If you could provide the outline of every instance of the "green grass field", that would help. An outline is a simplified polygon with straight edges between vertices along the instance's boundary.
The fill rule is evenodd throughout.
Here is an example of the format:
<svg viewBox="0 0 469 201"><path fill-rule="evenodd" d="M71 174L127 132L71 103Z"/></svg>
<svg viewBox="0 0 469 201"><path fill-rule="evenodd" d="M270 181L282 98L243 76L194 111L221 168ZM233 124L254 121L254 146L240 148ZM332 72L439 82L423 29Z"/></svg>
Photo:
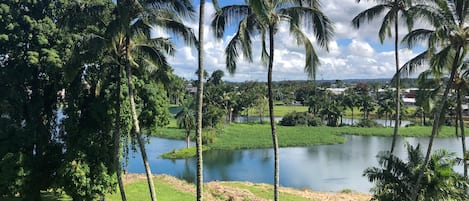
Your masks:
<svg viewBox="0 0 469 201"><path fill-rule="evenodd" d="M175 187L169 183L157 178L153 179L158 200L165 201L190 201L195 200L195 195L190 193L179 190L176 185ZM151 200L149 194L148 185L145 180L140 180L130 183L125 186L126 196L128 201L140 201ZM115 192L117 193L106 195L107 200L112 201L117 201L121 200L119 191Z"/></svg>

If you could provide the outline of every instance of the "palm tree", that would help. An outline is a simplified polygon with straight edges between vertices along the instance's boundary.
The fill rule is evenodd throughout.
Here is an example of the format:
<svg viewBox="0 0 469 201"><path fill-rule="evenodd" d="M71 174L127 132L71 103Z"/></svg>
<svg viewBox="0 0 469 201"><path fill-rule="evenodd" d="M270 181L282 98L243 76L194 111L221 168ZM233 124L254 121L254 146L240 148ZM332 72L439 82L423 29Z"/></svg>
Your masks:
<svg viewBox="0 0 469 201"><path fill-rule="evenodd" d="M267 79L270 122L274 153L274 200L278 201L279 173L278 144L277 134L275 126L273 98L272 75L274 60L274 36L281 21L289 24L289 30L295 38L298 45L304 45L306 56L305 72L311 77L315 77L316 68L319 64L319 60L313 45L302 29L304 27L313 31L319 45L327 49L327 45L333 34L333 29L330 20L324 15L320 9L319 2L315 0L306 1L300 0L248 0L245 5L237 5L225 6L217 11L212 22L212 27L216 37L222 38L226 27L237 24L238 26L236 33L229 43L225 51L227 69L231 74L235 73L237 60L241 51L246 59L250 62L252 62L251 36L256 35L260 35L262 40L261 57L262 62L267 65L268 69Z"/></svg>
<svg viewBox="0 0 469 201"><path fill-rule="evenodd" d="M175 34L181 36L190 43L195 40L191 30L184 26L179 18L181 13L181 15L192 10L190 3L187 1L181 1L177 3L162 1L148 1L142 4L138 1L132 0L125 0L121 1L117 1L116 11L117 15L113 22L112 20L108 27L107 34L110 39L110 48L118 61L120 65L124 66L126 70L128 90L129 96L132 121L134 130L143 160L151 197L152 201L156 200L156 194L154 188L151 171L146 153L144 141L141 134L140 125L137 114L134 93L134 88L132 73L132 67L137 67L144 68L157 75L164 75L163 71L170 69L164 55L171 55L174 51L173 45L168 39L162 38L150 38L150 31L153 26L161 26L171 31ZM165 79L163 76L159 78Z"/></svg>
<svg viewBox="0 0 469 201"><path fill-rule="evenodd" d="M152 200L156 200L153 182L140 129L140 124L137 115L134 97L134 90L132 72L132 67L149 72L151 77L157 78L159 82L167 83L169 79L171 68L166 61L166 55L170 55L174 53L174 48L170 40L163 38L150 38L150 31L153 26L159 26L184 39L184 41L190 44L195 43L195 37L190 29L183 25L180 17L185 16L189 16L192 11L191 3L187 1L169 1L149 0L142 3L135 0L117 0L114 12L113 10L114 18L107 25L105 33L103 36L92 34L82 41L80 51L86 51L88 55L95 53L102 52L111 58L111 62L117 65L120 70L125 66L126 71L129 93L132 121L134 129L143 159L149 185ZM116 135L120 132L120 125L116 125ZM119 145L119 138L116 136L114 143ZM119 123L120 115L116 115L116 122ZM118 147L116 146L115 154L119 154ZM118 83L117 90L119 95L120 83ZM118 161L119 156L115 156L117 165ZM75 70L69 74L77 74ZM118 166L118 178L120 172ZM140 72L138 76L143 76Z"/></svg>
<svg viewBox="0 0 469 201"><path fill-rule="evenodd" d="M375 183L375 187L370 190L373 194L372 200L390 201L395 200L408 201L412 200L411 191L417 177L424 161L424 158L419 145L415 147L407 144L407 154L408 161L404 161L389 152L382 152L377 156L380 167L373 167L367 168L364 172L364 176L368 177L369 181ZM422 181L421 185L424 190L420 191L421 196L427 200L467 200L468 196L464 189L469 184L467 179L454 171L453 167L456 165L458 160L454 153L449 153L444 150L437 150L431 157L430 166L425 171L426 180Z"/></svg>
<svg viewBox="0 0 469 201"><path fill-rule="evenodd" d="M204 77L205 72L204 67L204 28L205 6L205 0L200 0L199 9L199 26L198 37L198 67L197 71L198 79L197 92L197 96L196 100L197 108L196 115L197 113L196 122L196 155L197 159L196 182L196 201L203 201L203 171L202 138L202 125L203 99ZM216 1L213 2L216 3Z"/></svg>
<svg viewBox="0 0 469 201"><path fill-rule="evenodd" d="M465 128L463 116L462 101L463 94L468 91L468 84L467 77L469 72L467 68L467 63L465 63L461 68L462 73L456 73L455 80L455 88L457 96L457 105L456 110L457 116L457 120L459 120L459 124L461 133L461 137L462 151L463 155L462 158L464 170L464 177L466 177L467 179L468 173L468 167L466 154L465 133Z"/></svg>
<svg viewBox="0 0 469 201"><path fill-rule="evenodd" d="M419 108L421 108L422 121L422 125L426 125L426 114L431 114L434 109L435 103L435 101L439 92L441 91L439 81L432 78L434 77L431 76L434 76L431 71L432 70L427 70L423 72L418 76L417 81L419 89L415 94L416 104Z"/></svg>
<svg viewBox="0 0 469 201"><path fill-rule="evenodd" d="M469 26L467 22L469 19L469 2L466 0L456 0L452 1L440 0L434 0L415 6L413 12L416 18L420 17L431 22L434 28L433 30L427 29L417 29L412 31L404 37L403 42L411 47L420 41L427 40L427 45L428 49L406 63L403 67L402 72L414 72L416 68L428 62L433 74L439 77L449 71L449 78L447 81L440 103L434 116L432 131L423 168L420 173L413 191L413 200L417 200L420 189L420 182L423 176L423 170L427 167L430 157L433 141L439 131L441 120L444 116L446 109L447 98L450 90L454 85L457 72L460 72L463 62L467 55L467 49L469 45Z"/></svg>
<svg viewBox="0 0 469 201"><path fill-rule="evenodd" d="M392 36L391 28L394 24L394 37L395 63L396 73L395 77L396 85L396 92L395 96L397 100L400 100L400 76L399 71L400 67L399 62L399 52L398 37L399 31L398 27L399 23L399 14L404 17L410 30L412 28L413 22L411 17L409 17L408 9L412 4L412 0L377 0L378 4L358 14L352 21L353 25L357 28L359 28L362 22L366 20L370 21L381 15L386 12L383 19L381 26L379 30L379 39L382 44L386 36ZM399 124L400 116L400 104L396 104L395 109L396 112L395 117L395 123L393 135L393 140L391 146L391 153L393 153L398 133ZM360 3L360 0L356 1Z"/></svg>
<svg viewBox="0 0 469 201"><path fill-rule="evenodd" d="M351 125L355 124L354 123L354 108L357 106L358 102L358 97L355 93L354 89L352 88L347 88L345 92L345 97L343 101L343 102L345 106L351 109L351 116L352 114Z"/></svg>
<svg viewBox="0 0 469 201"><path fill-rule="evenodd" d="M195 128L195 113L193 109L194 105L193 104L193 100L191 99L187 99L183 102L181 111L178 112L175 117L177 119L177 123L179 128L184 128L186 132L186 148L189 148L190 140L190 134L191 130Z"/></svg>

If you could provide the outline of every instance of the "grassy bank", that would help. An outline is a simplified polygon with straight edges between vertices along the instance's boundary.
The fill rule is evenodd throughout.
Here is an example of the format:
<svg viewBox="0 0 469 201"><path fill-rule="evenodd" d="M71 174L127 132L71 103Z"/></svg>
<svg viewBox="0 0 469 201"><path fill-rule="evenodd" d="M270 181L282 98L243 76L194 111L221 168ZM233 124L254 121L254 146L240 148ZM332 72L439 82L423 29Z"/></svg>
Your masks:
<svg viewBox="0 0 469 201"><path fill-rule="evenodd" d="M347 127L329 127L325 126L315 127L307 127L299 126L293 127L281 126L277 126L279 145L281 147L310 146L328 144L337 144L345 142L344 134L367 136L376 136L391 137L393 134L393 128L377 128ZM217 135L213 143L205 146L210 149L222 149L226 150L239 149L270 148L272 147L270 128L269 124L231 124L225 128L221 134ZM431 133L431 127L425 127L416 126L412 127L399 128L399 136L410 137L428 137ZM158 129L154 132L155 136L173 139L185 139L185 134L182 129L166 128ZM167 158L185 158L194 156L195 150L181 150L179 151L173 151L163 157ZM443 127L438 137L454 137L454 128L450 127Z"/></svg>
<svg viewBox="0 0 469 201"><path fill-rule="evenodd" d="M272 200L273 191L273 186L266 184L258 184L247 182L209 182L205 184L204 193L205 200L213 201L236 200L242 201L261 200ZM195 187L194 185L167 175L157 175L154 179L158 200L163 201L188 201L195 200ZM367 194L348 192L330 193L314 192L310 190L300 190L280 187L280 199L287 201L330 201L369 200L371 196ZM148 187L144 175L131 175L131 180L127 179L125 185L128 201L134 201L149 200ZM116 193L107 195L106 197L108 201L116 201L120 200L120 195L117 191Z"/></svg>
<svg viewBox="0 0 469 201"><path fill-rule="evenodd" d="M273 185L247 182L223 182L217 181L213 182L204 183L204 200L211 201L224 201L228 200L247 201L257 200L258 201L265 201L272 200L273 194ZM349 200L362 201L369 200L371 195L362 193L358 193L347 190L340 192L316 192L311 190L280 187L279 190L280 196L280 200L287 201L351 201ZM196 199L196 193L195 185L168 175L154 175L153 179L158 201L191 201ZM126 174L123 177L126 193L127 201L141 201L150 200L148 185L144 174ZM44 201L73 201L70 197L64 194L59 194L48 192L43 192L42 197ZM117 185L115 193L105 195L107 201L120 201L121 199ZM0 198L0 200L11 201L18 201L21 199L8 199Z"/></svg>

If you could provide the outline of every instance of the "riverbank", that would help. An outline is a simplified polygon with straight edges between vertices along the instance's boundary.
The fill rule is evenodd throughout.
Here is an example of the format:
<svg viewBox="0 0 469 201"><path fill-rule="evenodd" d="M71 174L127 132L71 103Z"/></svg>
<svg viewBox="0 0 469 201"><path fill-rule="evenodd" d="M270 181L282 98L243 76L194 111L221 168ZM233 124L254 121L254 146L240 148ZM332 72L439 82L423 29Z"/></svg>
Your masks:
<svg viewBox="0 0 469 201"><path fill-rule="evenodd" d="M262 184L247 182L228 182L217 181L204 184L204 192L205 200L212 201L232 200L241 201L263 201L272 200L273 190L273 186L268 184ZM361 201L370 200L371 196L368 194L352 192L348 190L344 190L341 192L317 192L307 189L297 189L280 187L280 200L291 201ZM168 175L155 175L154 179L158 200L164 201L169 200L186 201L195 200L195 185ZM148 188L145 175L141 174L129 174L124 176L127 197L129 201L149 200ZM108 201L115 201L120 200L120 194L117 192L106 196Z"/></svg>
<svg viewBox="0 0 469 201"><path fill-rule="evenodd" d="M311 146L329 144L340 144L346 141L344 135L378 136L389 137L393 136L393 128L374 128L352 127L348 126L340 127L332 127L322 126L316 127L294 126L277 126L278 138L280 147L292 147ZM270 128L269 124L232 124L227 126L220 133L216 135L213 143L205 145L208 149L220 149L224 150L243 149L270 148L272 147ZM428 137L431 133L431 127L412 126L399 129L399 136L404 137ZM164 138L181 140L185 139L185 130L173 128L162 128L157 129L152 132L154 136ZM168 153L162 157L171 159L194 157L195 153L195 148L188 150L175 150ZM442 127L438 137L454 137L454 128L450 127ZM194 136L193 132L190 136Z"/></svg>

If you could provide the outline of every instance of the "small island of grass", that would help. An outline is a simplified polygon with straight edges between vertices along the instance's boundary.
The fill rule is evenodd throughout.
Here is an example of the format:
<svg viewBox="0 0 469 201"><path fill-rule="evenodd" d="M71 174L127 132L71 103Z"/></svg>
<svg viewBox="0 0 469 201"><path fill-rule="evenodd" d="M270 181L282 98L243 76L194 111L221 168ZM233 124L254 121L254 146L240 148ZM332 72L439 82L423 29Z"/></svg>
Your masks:
<svg viewBox="0 0 469 201"><path fill-rule="evenodd" d="M297 126L277 126L280 147L298 147L346 143L345 135L376 136L391 137L393 133L393 128L376 128L354 127L349 126L337 127L317 126L319 127ZM244 149L271 148L272 146L270 128L268 124L230 124L214 136L213 143L205 144L204 151L211 149L225 150ZM417 126L412 126L399 129L399 136L408 137L428 137L431 132L431 127ZM158 137L181 140L185 138L185 132L183 129L169 128L162 128L152 131L153 135ZM187 149L174 150L164 154L160 157L170 159L178 159L194 157L196 148L192 147ZM439 137L454 137L454 130L450 127L443 127L440 132Z"/></svg>

